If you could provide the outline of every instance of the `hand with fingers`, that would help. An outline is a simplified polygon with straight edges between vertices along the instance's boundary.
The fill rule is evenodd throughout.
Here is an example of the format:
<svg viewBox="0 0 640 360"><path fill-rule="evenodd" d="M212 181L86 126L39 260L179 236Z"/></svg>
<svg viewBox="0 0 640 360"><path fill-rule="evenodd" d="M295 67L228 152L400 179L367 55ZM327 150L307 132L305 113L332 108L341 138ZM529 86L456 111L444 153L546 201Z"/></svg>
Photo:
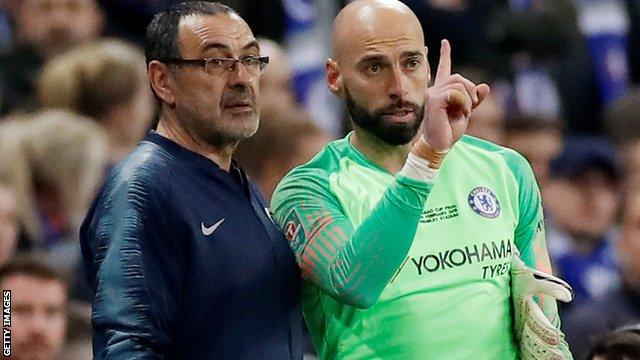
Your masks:
<svg viewBox="0 0 640 360"><path fill-rule="evenodd" d="M471 112L488 96L490 89L487 84L476 84L458 74L451 74L451 46L447 40L443 40L441 44L440 58L434 83L427 91L425 118L422 125L421 136L414 145L412 153L428 161L431 167L437 169L447 153L465 132Z"/></svg>

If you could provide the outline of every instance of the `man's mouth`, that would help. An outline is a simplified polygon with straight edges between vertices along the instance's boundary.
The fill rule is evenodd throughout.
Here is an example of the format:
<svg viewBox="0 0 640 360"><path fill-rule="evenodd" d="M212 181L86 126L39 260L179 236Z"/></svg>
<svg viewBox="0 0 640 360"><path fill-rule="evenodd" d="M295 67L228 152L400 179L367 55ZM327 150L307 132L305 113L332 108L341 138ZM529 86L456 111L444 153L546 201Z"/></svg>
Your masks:
<svg viewBox="0 0 640 360"><path fill-rule="evenodd" d="M253 111L253 102L250 100L233 100L225 104L223 108L226 110L229 110L233 112L246 112Z"/></svg>
<svg viewBox="0 0 640 360"><path fill-rule="evenodd" d="M412 108L406 107L401 108L397 108L390 111L387 111L382 114L382 116L395 122L406 122L412 120L414 112Z"/></svg>

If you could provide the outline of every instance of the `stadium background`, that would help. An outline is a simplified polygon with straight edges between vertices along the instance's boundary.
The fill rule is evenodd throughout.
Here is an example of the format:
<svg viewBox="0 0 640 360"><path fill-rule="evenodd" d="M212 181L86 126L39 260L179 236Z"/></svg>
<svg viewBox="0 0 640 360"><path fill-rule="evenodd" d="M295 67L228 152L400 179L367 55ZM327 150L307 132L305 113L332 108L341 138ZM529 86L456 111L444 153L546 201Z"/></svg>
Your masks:
<svg viewBox="0 0 640 360"><path fill-rule="evenodd" d="M584 356L595 339L617 327L640 322L640 135L640 0L405 0L422 22L432 70L437 66L439 40L446 37L452 43L454 71L492 86L492 95L472 116L468 133L518 150L530 160L543 195L548 243L556 274L568 280L577 292L575 303L562 308L563 327L577 359ZM80 267L77 229L105 170L127 154L153 123L155 105L146 83L142 50L145 28L153 13L177 1L169 0L0 0L0 266L25 253L52 265L67 277L70 298L63 354L50 354L65 359L90 359L90 306ZM303 163L329 141L343 136L350 128L340 102L329 94L324 81L324 61L330 54L330 30L332 18L348 0L231 0L222 2L236 9L260 38L263 53L272 59L261 83L263 112L259 134L239 146L237 158L268 198L281 177L294 166Z"/></svg>

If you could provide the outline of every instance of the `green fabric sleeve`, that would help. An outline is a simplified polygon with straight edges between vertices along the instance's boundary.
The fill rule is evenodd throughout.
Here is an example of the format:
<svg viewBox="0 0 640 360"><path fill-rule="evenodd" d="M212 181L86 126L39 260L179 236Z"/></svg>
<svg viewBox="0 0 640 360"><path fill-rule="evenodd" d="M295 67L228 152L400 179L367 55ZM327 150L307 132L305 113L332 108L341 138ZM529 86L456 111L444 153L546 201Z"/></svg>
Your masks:
<svg viewBox="0 0 640 360"><path fill-rule="evenodd" d="M518 207L519 211L518 224L516 228L514 241L520 252L521 259L528 266L552 274L551 262L547 248L542 203L540 192L532 170L527 161L520 155L514 152L510 152L505 157L510 168L518 183ZM548 296L536 296L535 299L554 326L560 329L560 319L555 299ZM561 347L567 360L573 358L563 336Z"/></svg>
<svg viewBox="0 0 640 360"><path fill-rule="evenodd" d="M329 174L319 169L305 169L289 174L277 188L272 200L272 208L276 220L284 230L301 269L303 277L343 303L360 308L366 308L374 305L385 287L404 260L412 244L422 210L433 185L398 175L368 217L356 228L346 216L339 202L331 192L329 185Z"/></svg>

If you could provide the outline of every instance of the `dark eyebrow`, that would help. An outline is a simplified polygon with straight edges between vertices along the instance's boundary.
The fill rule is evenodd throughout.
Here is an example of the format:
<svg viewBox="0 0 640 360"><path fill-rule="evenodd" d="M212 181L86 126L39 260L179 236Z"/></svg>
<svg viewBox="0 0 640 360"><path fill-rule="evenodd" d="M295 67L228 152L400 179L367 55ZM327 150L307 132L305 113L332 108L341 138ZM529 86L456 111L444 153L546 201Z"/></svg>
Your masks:
<svg viewBox="0 0 640 360"><path fill-rule="evenodd" d="M247 50L251 48L256 48L259 52L260 50L259 44L255 39L244 46L242 50Z"/></svg>
<svg viewBox="0 0 640 360"><path fill-rule="evenodd" d="M229 51L230 50L229 46L225 45L225 44L213 42L214 43L206 43L203 48L202 51L205 52L211 49L216 49Z"/></svg>
<svg viewBox="0 0 640 360"><path fill-rule="evenodd" d="M213 43L209 43L205 44L202 51L205 52L211 49L216 49L224 51L230 51L230 47L224 44L215 42L211 42ZM242 48L242 50L246 50L251 48L255 48L258 50L260 50L258 42L255 39L247 44Z"/></svg>
<svg viewBox="0 0 640 360"><path fill-rule="evenodd" d="M418 56L423 57L423 54L419 51L406 51L401 54L402 57L413 57Z"/></svg>
<svg viewBox="0 0 640 360"><path fill-rule="evenodd" d="M358 64L361 64L373 62L384 62L388 61L386 56L382 55L367 55L358 61Z"/></svg>

